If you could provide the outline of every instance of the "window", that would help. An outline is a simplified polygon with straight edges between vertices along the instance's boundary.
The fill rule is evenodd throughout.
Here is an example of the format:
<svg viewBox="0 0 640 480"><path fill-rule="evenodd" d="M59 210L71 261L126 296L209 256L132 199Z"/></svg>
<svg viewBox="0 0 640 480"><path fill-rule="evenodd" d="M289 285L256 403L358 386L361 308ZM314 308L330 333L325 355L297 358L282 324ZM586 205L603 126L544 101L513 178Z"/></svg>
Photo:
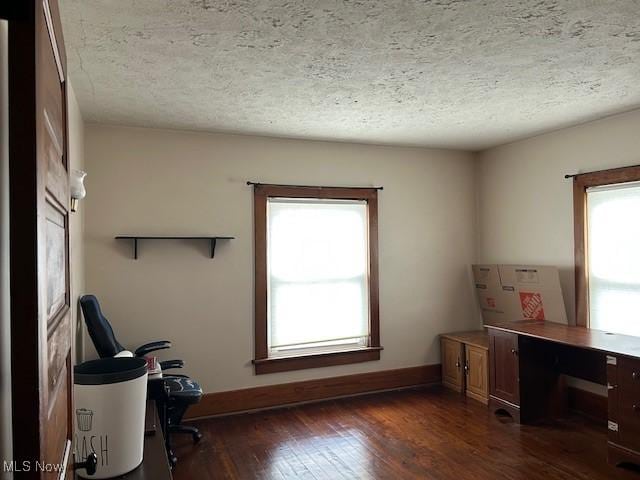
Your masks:
<svg viewBox="0 0 640 480"><path fill-rule="evenodd" d="M574 179L575 215L576 219L576 276L577 324L608 332L640 336L640 247L640 217L640 167L629 167L580 175Z"/></svg>
<svg viewBox="0 0 640 480"><path fill-rule="evenodd" d="M380 359L378 315L377 256L377 189L301 187L256 185L254 193L255 206L256 306L255 367L258 374Z"/></svg>

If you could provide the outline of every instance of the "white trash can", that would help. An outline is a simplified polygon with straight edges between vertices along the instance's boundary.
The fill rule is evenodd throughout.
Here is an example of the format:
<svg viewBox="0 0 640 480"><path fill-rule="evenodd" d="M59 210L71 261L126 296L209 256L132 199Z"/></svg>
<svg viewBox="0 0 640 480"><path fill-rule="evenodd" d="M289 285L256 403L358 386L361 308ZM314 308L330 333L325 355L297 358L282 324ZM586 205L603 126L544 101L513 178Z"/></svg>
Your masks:
<svg viewBox="0 0 640 480"><path fill-rule="evenodd" d="M78 469L77 474L82 478L101 479L114 477L127 473L140 465L143 459L144 433L147 386L147 370L145 358L104 358L83 363L74 367L75 452L77 462L84 462L89 454L93 453L97 454L97 466L95 475L88 475L84 469Z"/></svg>

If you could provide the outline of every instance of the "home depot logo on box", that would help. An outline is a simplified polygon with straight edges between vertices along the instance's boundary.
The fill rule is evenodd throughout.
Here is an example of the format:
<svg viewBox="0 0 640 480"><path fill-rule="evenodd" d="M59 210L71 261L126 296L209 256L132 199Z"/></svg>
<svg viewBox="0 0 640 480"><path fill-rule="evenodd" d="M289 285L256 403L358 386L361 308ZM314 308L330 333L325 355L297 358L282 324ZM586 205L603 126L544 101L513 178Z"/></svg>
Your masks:
<svg viewBox="0 0 640 480"><path fill-rule="evenodd" d="M528 319L539 320L545 320L545 316L543 306L541 293L519 292L521 306L524 317Z"/></svg>

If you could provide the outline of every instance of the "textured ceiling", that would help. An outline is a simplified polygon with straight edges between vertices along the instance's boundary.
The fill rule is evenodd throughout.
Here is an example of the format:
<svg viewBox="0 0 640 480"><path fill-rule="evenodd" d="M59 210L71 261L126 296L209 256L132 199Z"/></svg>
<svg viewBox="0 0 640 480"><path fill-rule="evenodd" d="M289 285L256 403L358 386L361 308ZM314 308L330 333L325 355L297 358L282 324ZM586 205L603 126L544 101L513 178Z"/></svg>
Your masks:
<svg viewBox="0 0 640 480"><path fill-rule="evenodd" d="M71 79L86 120L119 124L364 142L465 148L475 150L640 106L640 0L490 0L482 1L430 0L219 0L60 0Z"/></svg>

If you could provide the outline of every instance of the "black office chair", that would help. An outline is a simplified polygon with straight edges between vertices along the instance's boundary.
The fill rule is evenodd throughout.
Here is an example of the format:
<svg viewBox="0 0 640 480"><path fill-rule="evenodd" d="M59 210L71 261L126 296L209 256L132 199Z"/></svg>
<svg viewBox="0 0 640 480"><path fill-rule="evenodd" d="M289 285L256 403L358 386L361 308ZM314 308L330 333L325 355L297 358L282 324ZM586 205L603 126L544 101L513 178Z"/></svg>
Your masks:
<svg viewBox="0 0 640 480"><path fill-rule="evenodd" d="M203 393L199 384L185 375L165 374L165 369L182 368L185 363L181 360L169 360L160 362L163 373L163 378L156 381L150 380L149 392L154 395L154 400L161 403L160 410L166 411L164 428L167 450L171 464L175 466L177 459L172 451L170 433L187 433L192 435L193 441L197 442L203 437L197 428L182 424L182 419L189 406L199 402ZM113 357L117 355L129 354L141 357L158 350L171 348L171 342L166 340L150 342L139 347L132 353L126 350L118 341L109 322L103 314L98 301L94 295L86 295L80 298L80 304L90 337L100 357Z"/></svg>

